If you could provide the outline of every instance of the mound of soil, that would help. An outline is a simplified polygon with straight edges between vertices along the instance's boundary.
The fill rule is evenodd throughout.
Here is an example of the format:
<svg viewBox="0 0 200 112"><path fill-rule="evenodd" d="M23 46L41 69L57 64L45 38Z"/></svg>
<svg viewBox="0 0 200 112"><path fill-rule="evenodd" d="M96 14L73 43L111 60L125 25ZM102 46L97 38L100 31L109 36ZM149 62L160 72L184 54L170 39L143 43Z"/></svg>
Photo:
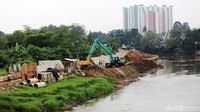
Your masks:
<svg viewBox="0 0 200 112"><path fill-rule="evenodd" d="M110 78L114 80L114 85L115 83L116 88L120 88L118 87L129 83L137 79L138 76L139 78L139 74L142 73L146 72L152 69L160 67L155 61L159 59L160 58L156 55L149 54L143 53L139 51L135 50L130 50L132 51L122 51L115 54L117 54L122 56L123 55L126 60L126 64L124 66L116 68L104 68L96 67L92 69L87 70L83 70L83 71L87 77L106 77Z"/></svg>

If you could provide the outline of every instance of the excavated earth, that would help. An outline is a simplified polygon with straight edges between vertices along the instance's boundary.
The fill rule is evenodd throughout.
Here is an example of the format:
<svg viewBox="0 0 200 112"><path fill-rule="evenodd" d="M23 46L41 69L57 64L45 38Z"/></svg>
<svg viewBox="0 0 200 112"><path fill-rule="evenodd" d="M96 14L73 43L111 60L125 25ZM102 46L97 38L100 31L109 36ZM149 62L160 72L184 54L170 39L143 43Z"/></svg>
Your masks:
<svg viewBox="0 0 200 112"><path fill-rule="evenodd" d="M103 77L108 79L113 82L114 86L114 89L118 89L124 85L126 85L136 80L142 73L147 72L151 70L156 69L163 66L157 64L156 61L160 58L156 55L153 55L145 53L135 50L122 50L124 51L117 52L115 55L119 57L122 57L126 59L126 63L125 66L114 68L103 68L96 66L95 68L87 70L83 70L82 72L84 73L86 77ZM8 76L4 76L0 77L0 81L1 81L0 86L0 90L9 90L15 88L18 84L18 83L22 81L22 80L16 77L20 76L22 76L20 74L16 75L10 75L15 77L11 77L12 81L8 81L2 82L1 80L4 80L8 78ZM109 60L109 57L107 57L107 60Z"/></svg>
<svg viewBox="0 0 200 112"><path fill-rule="evenodd" d="M113 90L115 91L124 86L129 84L134 81L138 80L138 76L139 78L143 72L144 73L152 70L153 71L157 69L163 67L155 62L160 58L156 55L153 55L144 53L136 50L127 50L125 51L121 51L115 54L117 56L122 58L123 57L125 58L126 62L126 63L124 66L112 68L102 68L97 66L92 69L86 70L82 70L83 74L84 72L85 77L102 77L107 79L113 83ZM3 88L6 88L13 87L9 89L12 89L16 87L18 80L16 80L12 81L4 82L0 83L0 90L2 87L4 91L5 89ZM64 106L60 108L60 111L64 111L73 107L79 103L75 101L72 101L65 104L64 105ZM8 77L1 77L3 78L2 80Z"/></svg>
<svg viewBox="0 0 200 112"><path fill-rule="evenodd" d="M157 64L156 61L160 58L156 55L153 55L141 52L137 50L133 50L127 51L121 51L115 54L120 57L124 57L126 59L126 63L125 66L114 68L102 68L97 66L94 69L86 70L81 71L84 72L86 77L104 77L112 81L113 81L114 86L114 90L116 90L124 86L124 85L128 85L131 82L136 81L141 74L147 72L151 71L155 71L155 69L162 68L162 66Z"/></svg>
<svg viewBox="0 0 200 112"><path fill-rule="evenodd" d="M131 50L127 51L127 50L125 51L121 51L115 54L116 56L120 57L124 57L126 60L126 64L123 66L115 68L103 68L96 66L92 69L84 70L80 71L83 72L85 77L103 77L107 79L113 83L113 90L116 91L122 87L127 85L130 84L130 83L138 80L138 77L142 76L143 73L148 72L155 72L156 70L157 69L162 68L162 65L157 64L156 61L160 58L156 55L153 55L145 53L135 50ZM78 104L75 100L74 102L70 103L70 104L68 103L61 108L61 111L70 109ZM107 59L109 59L108 57Z"/></svg>

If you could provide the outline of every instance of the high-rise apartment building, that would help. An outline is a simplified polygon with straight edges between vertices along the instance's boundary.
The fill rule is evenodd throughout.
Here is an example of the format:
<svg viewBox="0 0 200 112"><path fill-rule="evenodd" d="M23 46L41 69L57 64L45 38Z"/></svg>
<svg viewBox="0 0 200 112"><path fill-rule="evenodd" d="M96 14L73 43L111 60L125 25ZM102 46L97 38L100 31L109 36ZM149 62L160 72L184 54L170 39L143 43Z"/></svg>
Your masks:
<svg viewBox="0 0 200 112"><path fill-rule="evenodd" d="M155 5L153 5L148 7L141 5L137 5L133 6L128 7L130 8L124 7L123 10L123 24L124 30L132 30L130 29L137 28L141 34L145 26L147 30L150 30L156 33L161 33L166 32L172 29L173 19L173 7L171 6L167 7L166 5L161 6L163 7L158 7Z"/></svg>

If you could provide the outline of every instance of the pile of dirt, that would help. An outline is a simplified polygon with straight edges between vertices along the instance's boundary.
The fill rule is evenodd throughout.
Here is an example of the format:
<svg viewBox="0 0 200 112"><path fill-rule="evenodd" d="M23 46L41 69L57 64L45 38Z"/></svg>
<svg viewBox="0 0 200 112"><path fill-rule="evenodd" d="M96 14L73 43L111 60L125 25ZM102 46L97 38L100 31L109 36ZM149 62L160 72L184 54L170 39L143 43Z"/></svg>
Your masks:
<svg viewBox="0 0 200 112"><path fill-rule="evenodd" d="M122 87L122 86L127 84L137 79L138 76L139 78L139 74L142 73L146 72L152 69L160 67L155 61L159 59L160 58L156 55L149 54L143 53L139 51L135 50L134 50L127 51L121 51L115 54L122 56L126 59L126 63L125 66L120 67L116 68L104 68L96 67L92 69L87 70L83 70L83 73L84 71L86 77L106 77L110 78L114 80L114 86L117 88Z"/></svg>
<svg viewBox="0 0 200 112"><path fill-rule="evenodd" d="M125 57L127 59L125 60L129 62L130 61L142 60L143 61L155 61L159 59L159 56L157 55L148 54L137 50L132 50L128 52Z"/></svg>
<svg viewBox="0 0 200 112"><path fill-rule="evenodd" d="M155 62L155 61L159 59L159 56L158 55L154 55L141 52L137 50L133 50L129 51L125 57L125 58L127 62L125 65L127 66L131 66L135 68L139 73L143 73L148 71L154 68L157 68L161 66L159 65Z"/></svg>
<svg viewBox="0 0 200 112"><path fill-rule="evenodd" d="M84 71L86 77L102 77L106 78L110 80L112 80L112 81L114 85L114 89L118 89L124 85L126 85L132 81L134 81L136 78L138 73L137 71L133 71L136 69L131 69L128 67L127 67L123 66L125 67L115 68L111 68L103 69L99 67L93 68L95 69L87 70L83 70L83 73Z"/></svg>

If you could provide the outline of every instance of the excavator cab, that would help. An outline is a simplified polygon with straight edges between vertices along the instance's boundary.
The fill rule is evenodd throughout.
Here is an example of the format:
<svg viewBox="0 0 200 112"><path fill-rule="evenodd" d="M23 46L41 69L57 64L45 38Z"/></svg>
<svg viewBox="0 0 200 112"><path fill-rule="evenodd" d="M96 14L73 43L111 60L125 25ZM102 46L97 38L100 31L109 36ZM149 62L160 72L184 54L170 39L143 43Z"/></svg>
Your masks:
<svg viewBox="0 0 200 112"><path fill-rule="evenodd" d="M95 64L93 60L92 60L90 55L89 54L86 58L86 56L82 56L78 58L77 63L80 68L80 69L84 70L94 68L95 66Z"/></svg>
<svg viewBox="0 0 200 112"><path fill-rule="evenodd" d="M80 66L89 65L91 61L90 60L90 56L85 57L83 56L82 56L78 58L78 63Z"/></svg>
<svg viewBox="0 0 200 112"><path fill-rule="evenodd" d="M124 65L125 63L125 59L117 57L113 57L113 60L109 63L107 63L105 64L106 68L119 67Z"/></svg>

